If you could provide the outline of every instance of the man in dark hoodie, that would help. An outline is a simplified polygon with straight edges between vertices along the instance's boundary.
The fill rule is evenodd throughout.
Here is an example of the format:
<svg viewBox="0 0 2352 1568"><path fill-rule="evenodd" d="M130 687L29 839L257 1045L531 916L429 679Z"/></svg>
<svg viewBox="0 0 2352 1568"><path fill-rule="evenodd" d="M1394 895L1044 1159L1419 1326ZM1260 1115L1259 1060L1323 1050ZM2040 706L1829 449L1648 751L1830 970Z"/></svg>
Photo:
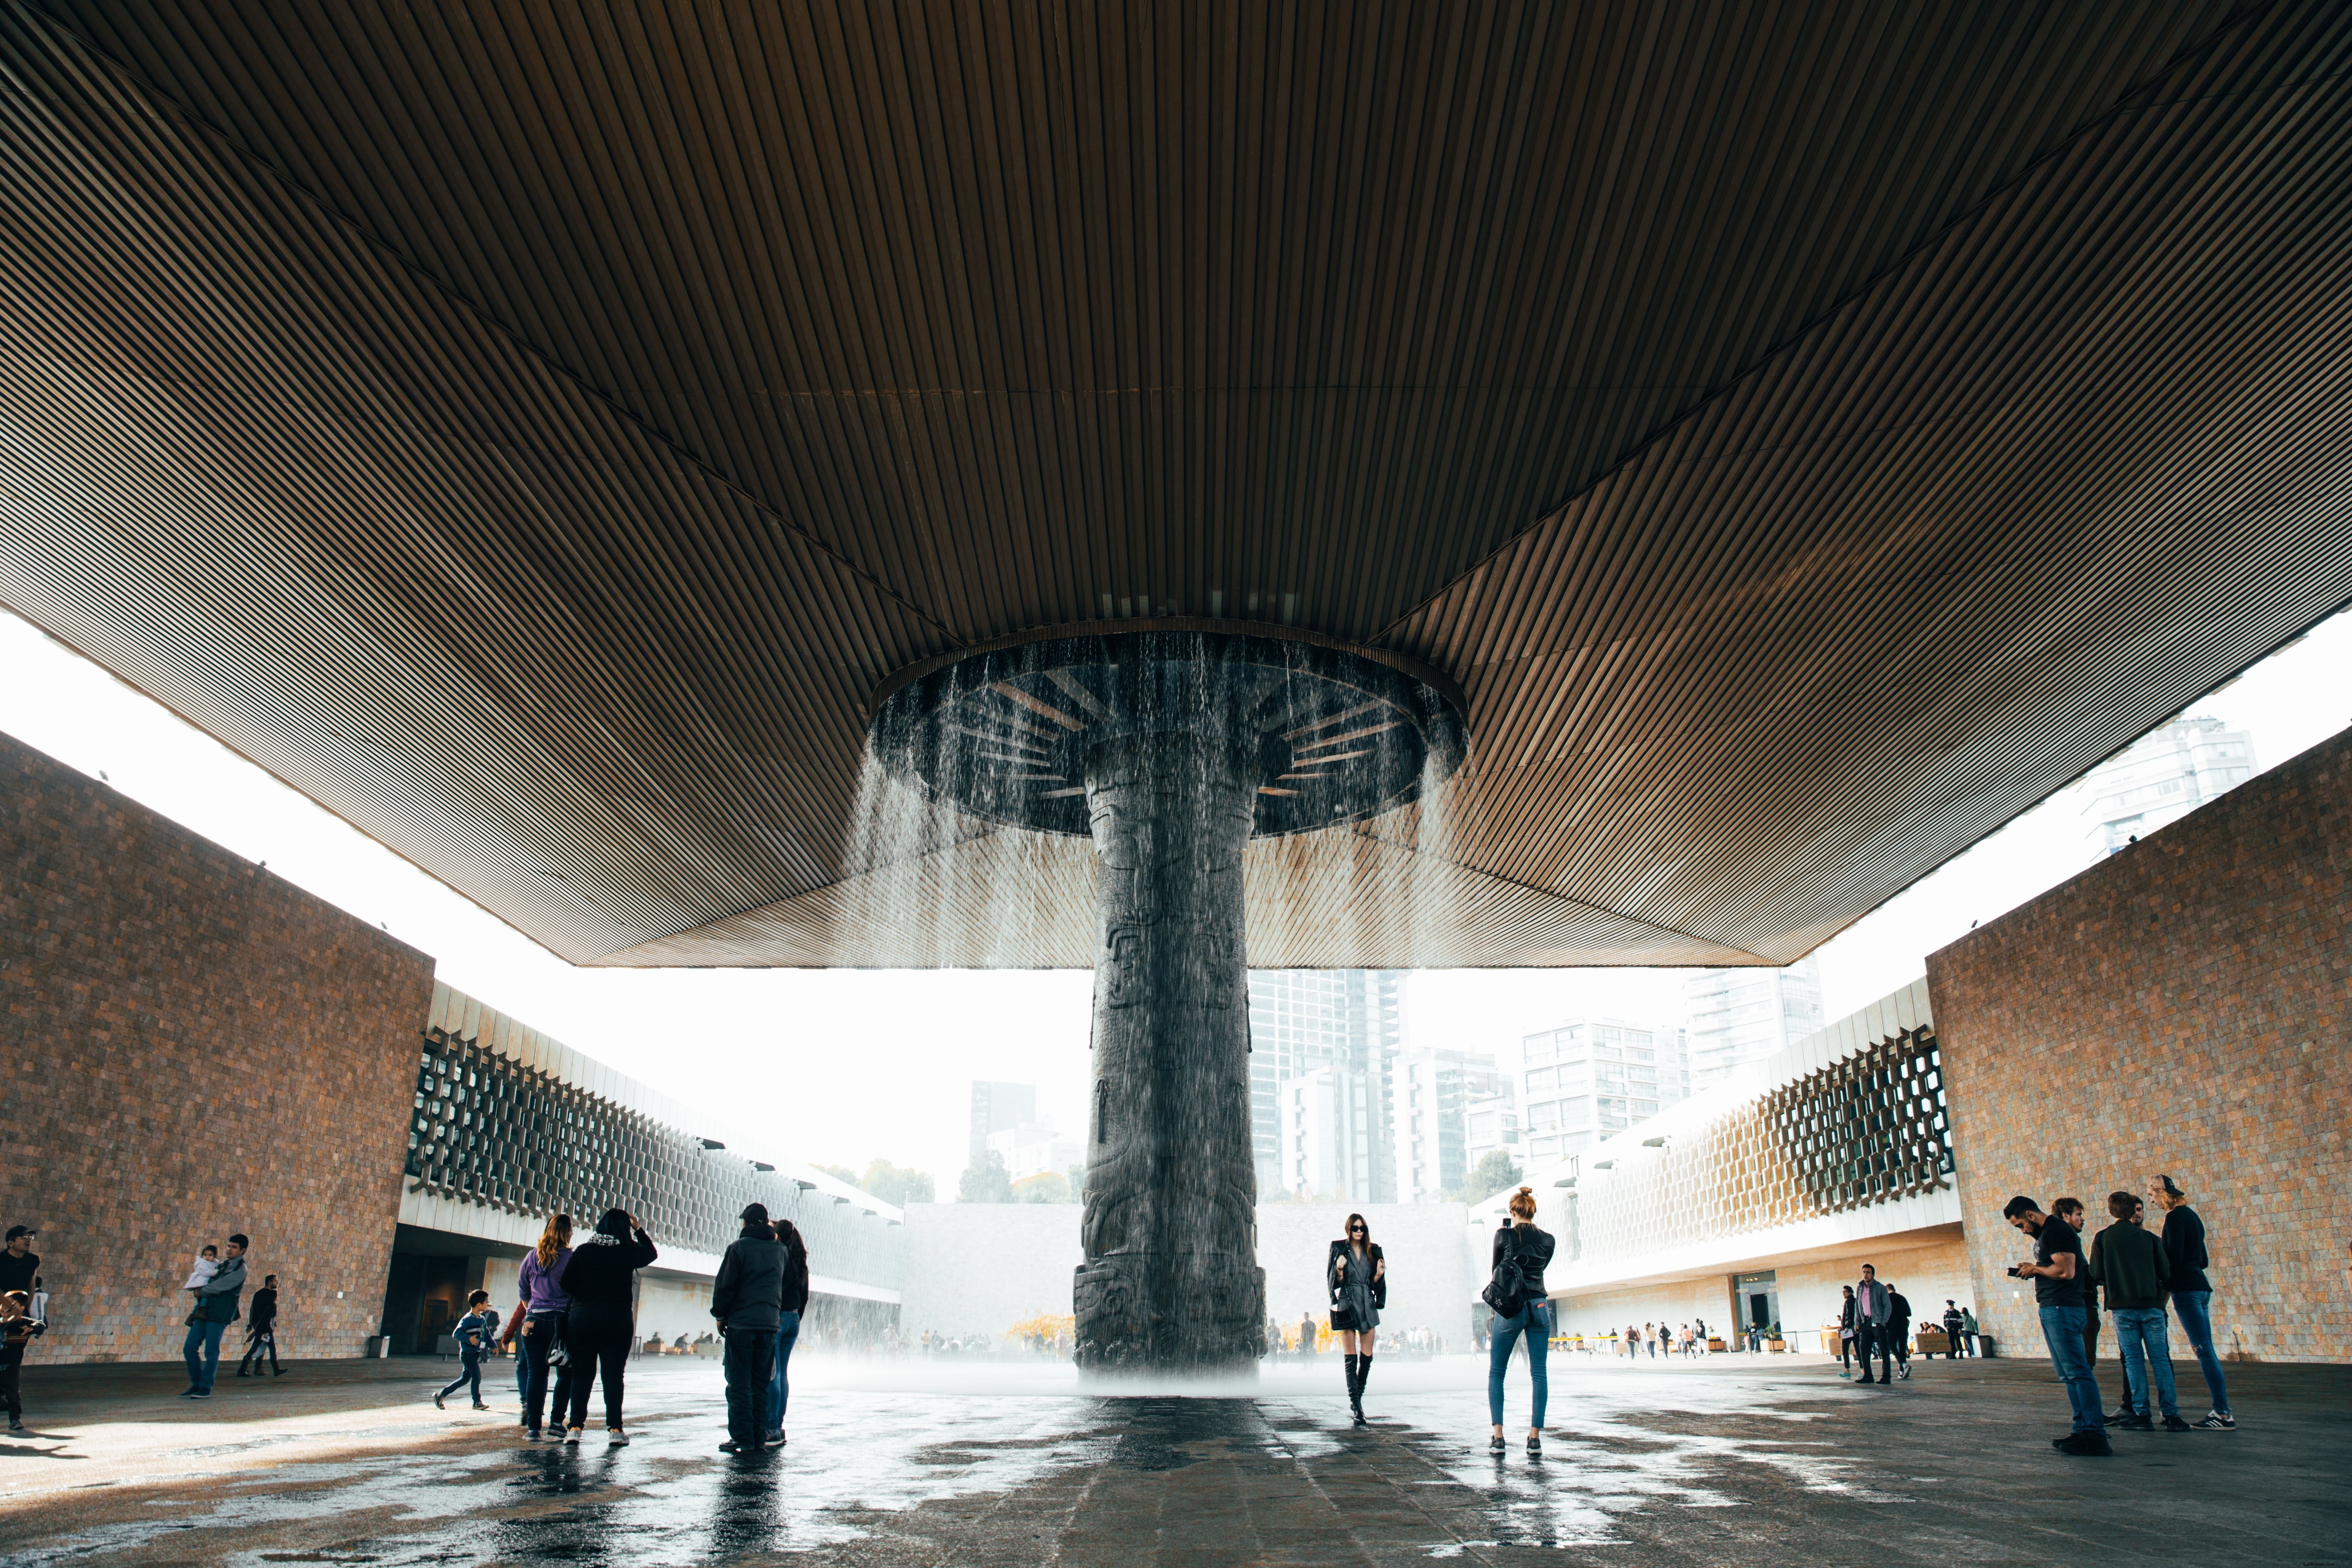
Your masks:
<svg viewBox="0 0 2352 1568"><path fill-rule="evenodd" d="M184 1342L184 1357L191 1384L182 1397L210 1398L217 1372L221 1342L226 1327L238 1319L238 1300L247 1281L245 1256L248 1238L238 1233L228 1237L225 1256L216 1273L195 1290L195 1306L189 1317L188 1332Z"/></svg>
<svg viewBox="0 0 2352 1568"><path fill-rule="evenodd" d="M711 1310L726 1343L724 1360L730 1439L719 1447L727 1453L759 1453L768 1429L766 1405L783 1298L787 1258L785 1247L773 1238L765 1205L754 1202L741 1212L742 1231L724 1253L713 1287Z"/></svg>
<svg viewBox="0 0 2352 1568"><path fill-rule="evenodd" d="M2091 1273L2105 1289L2126 1384L2126 1408L2119 1424L2127 1429L2152 1430L2151 1383L2166 1431L2183 1432L2192 1429L2178 1412L2175 1384L2169 1358L2165 1305L2168 1259L2162 1241L2131 1221L2136 1200L2128 1191L2111 1193L2106 1205L2116 1223L2103 1229L2092 1243L2087 1261Z"/></svg>

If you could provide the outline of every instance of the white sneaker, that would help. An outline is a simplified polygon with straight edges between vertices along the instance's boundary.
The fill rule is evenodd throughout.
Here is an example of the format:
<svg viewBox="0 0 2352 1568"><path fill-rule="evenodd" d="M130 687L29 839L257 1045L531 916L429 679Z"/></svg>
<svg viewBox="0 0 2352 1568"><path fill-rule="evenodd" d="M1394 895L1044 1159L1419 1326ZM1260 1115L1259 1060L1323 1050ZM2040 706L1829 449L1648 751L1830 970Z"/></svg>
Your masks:
<svg viewBox="0 0 2352 1568"><path fill-rule="evenodd" d="M583 1428L576 1426L566 1428L562 1441L568 1446L576 1446L581 1442Z"/></svg>
<svg viewBox="0 0 2352 1568"><path fill-rule="evenodd" d="M607 1436L609 1447L627 1446L630 1440L625 1431L619 1428L608 1428Z"/></svg>

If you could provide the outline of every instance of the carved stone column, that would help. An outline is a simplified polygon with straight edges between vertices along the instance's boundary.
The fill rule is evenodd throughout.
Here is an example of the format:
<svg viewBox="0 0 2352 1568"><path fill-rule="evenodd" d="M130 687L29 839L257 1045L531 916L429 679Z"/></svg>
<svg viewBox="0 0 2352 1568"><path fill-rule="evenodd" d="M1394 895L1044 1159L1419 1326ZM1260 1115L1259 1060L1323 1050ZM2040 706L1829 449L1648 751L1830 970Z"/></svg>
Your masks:
<svg viewBox="0 0 2352 1568"><path fill-rule="evenodd" d="M1086 798L1098 858L1098 950L1093 1019L1093 1068L1081 1265L1075 1280L1076 1360L1085 1369L1215 1373L1251 1368L1264 1349L1264 1277L1255 1261L1255 1184L1251 1114L1242 859L1253 828L1259 770L1255 752L1223 737L1152 732L1105 738L1087 757Z"/></svg>

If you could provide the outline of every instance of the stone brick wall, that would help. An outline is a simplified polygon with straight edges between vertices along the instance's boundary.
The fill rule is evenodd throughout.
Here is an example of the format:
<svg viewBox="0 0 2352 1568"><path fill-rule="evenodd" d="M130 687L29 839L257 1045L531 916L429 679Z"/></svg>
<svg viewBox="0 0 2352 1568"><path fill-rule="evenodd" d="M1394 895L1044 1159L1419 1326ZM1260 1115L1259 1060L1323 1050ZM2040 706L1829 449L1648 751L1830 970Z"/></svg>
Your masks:
<svg viewBox="0 0 2352 1568"><path fill-rule="evenodd" d="M2029 1254L1999 1212L2011 1194L2080 1196L2096 1215L2112 1189L2144 1190L2151 1172L2170 1173L2209 1227L2217 1349L2261 1360L2352 1360L2345 1252L2352 1238L2352 1081L2345 1056L2352 989L2352 730L2239 788L1929 958L1929 978L1955 1128L1970 1262L1984 1325L2016 1353L2042 1353L2030 1291L2003 1272ZM2194 1365L2177 1343L2175 1359L2195 1388Z"/></svg>
<svg viewBox="0 0 2352 1568"><path fill-rule="evenodd" d="M0 988L11 1089L0 1129L0 1223L36 1225L53 1316L36 1358L52 1362L177 1360L187 1298L174 1294L198 1246L242 1230L252 1236L254 1273L281 1277L281 1346L295 1358L357 1355L377 1328L393 1238L420 1029L432 1000L432 960L13 740L0 735Z"/></svg>

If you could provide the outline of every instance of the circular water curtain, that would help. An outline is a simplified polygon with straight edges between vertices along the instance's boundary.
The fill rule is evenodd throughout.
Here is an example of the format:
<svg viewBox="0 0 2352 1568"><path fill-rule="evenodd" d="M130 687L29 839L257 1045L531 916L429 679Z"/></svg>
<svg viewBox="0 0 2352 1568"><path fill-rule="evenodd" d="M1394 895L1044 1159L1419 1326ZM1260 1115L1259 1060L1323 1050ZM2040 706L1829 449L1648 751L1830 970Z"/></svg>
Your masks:
<svg viewBox="0 0 2352 1568"><path fill-rule="evenodd" d="M982 819L1092 839L1099 859L1092 1095L1083 1227L1084 1257L1074 1288L1078 1363L1094 1370L1221 1373L1253 1365L1264 1349L1264 1277L1256 1266L1243 884L1243 855L1250 837L1306 832L1367 818L1408 804L1457 768L1465 752L1461 700L1444 678L1402 660L1278 634L1150 628L1049 636L908 671L879 694L871 735L873 756L897 780Z"/></svg>

